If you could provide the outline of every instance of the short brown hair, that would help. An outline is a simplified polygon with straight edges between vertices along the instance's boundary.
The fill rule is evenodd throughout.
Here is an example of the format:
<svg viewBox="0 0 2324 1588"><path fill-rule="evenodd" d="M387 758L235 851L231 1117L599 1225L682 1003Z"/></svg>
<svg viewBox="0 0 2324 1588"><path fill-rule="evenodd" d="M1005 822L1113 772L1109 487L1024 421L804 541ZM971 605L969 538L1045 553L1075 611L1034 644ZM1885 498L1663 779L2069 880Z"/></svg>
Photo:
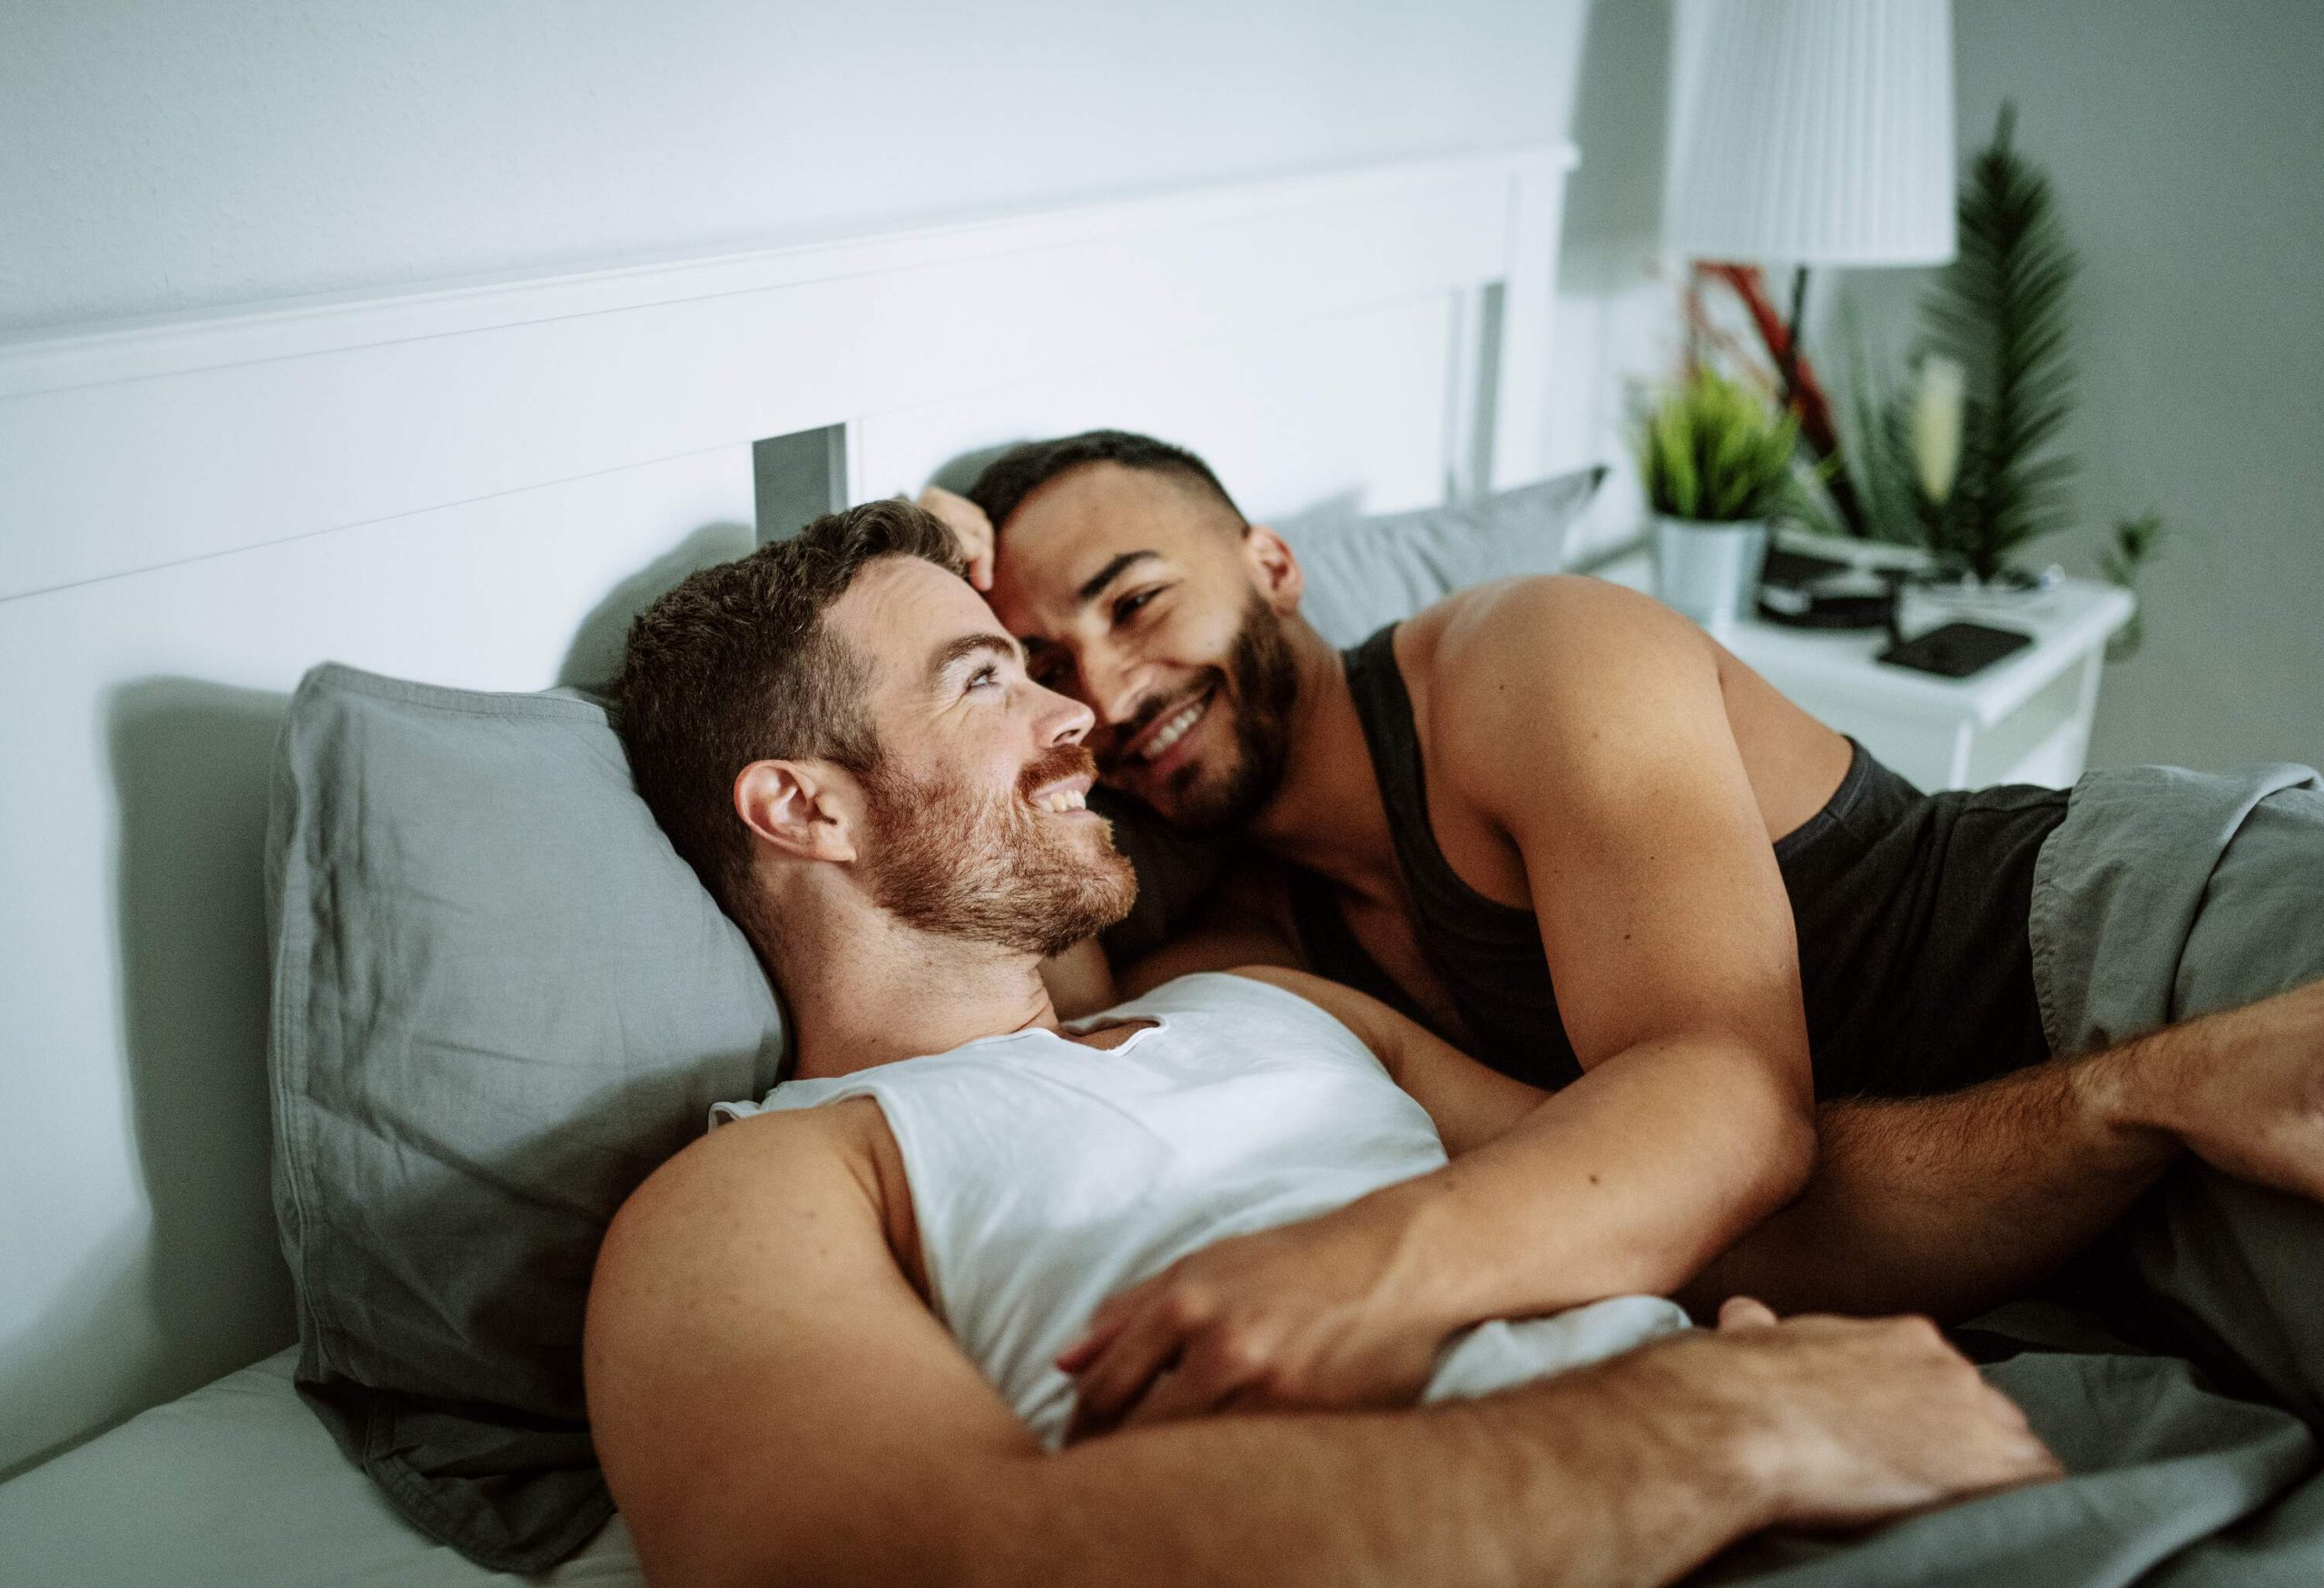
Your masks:
<svg viewBox="0 0 2324 1588"><path fill-rule="evenodd" d="M733 806L733 783L743 766L766 759L822 759L862 775L877 766L881 747L863 707L864 662L828 631L827 612L867 565L887 556L916 557L960 575L964 567L954 537L938 518L907 501L885 498L817 519L793 538L768 544L739 559L697 571L656 599L632 625L614 693L614 717L638 790L675 847L725 910L765 949L766 922L752 888L752 839Z"/></svg>

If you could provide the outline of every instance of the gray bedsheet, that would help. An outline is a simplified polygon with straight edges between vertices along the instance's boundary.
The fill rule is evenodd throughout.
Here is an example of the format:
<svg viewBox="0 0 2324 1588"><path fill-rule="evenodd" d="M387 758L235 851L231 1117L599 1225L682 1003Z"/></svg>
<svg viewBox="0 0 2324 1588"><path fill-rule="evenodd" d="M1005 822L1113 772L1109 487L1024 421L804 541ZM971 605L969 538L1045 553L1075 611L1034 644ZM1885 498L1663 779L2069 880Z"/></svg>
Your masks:
<svg viewBox="0 0 2324 1588"><path fill-rule="evenodd" d="M1730 1551L1697 1576L1696 1582L1807 1588L1903 1584L1999 1588L2107 1588L2133 1583L2315 1586L2324 1583L2324 1479L2314 1434L2292 1413L2211 1389L2190 1361L2129 1349L2059 1351L2045 1345L1985 1367L1987 1377L2018 1402L2071 1473L2063 1482L1987 1495L1845 1539L1768 1534ZM2088 1318L2008 1317L2009 1309L1980 1322L1969 1343L1988 1349L2023 1327L2033 1336L2088 1330Z"/></svg>
<svg viewBox="0 0 2324 1588"><path fill-rule="evenodd" d="M1976 1584L1983 1588L2108 1588L2134 1582L2163 1588L2319 1588L2324 1563L2324 1207L2240 1182L2191 1160L2170 1173L2096 1249L2031 1298L1975 1319L1957 1337L2056 1450L2071 1475L2059 1483L1983 1497L1846 1539L1764 1535L1720 1556L1697 1580L1771 1585ZM2308 767L2271 766L2223 776L2148 767L2085 776L2037 865L2032 922L2036 976L2053 1050L2083 1053L2179 1020L2249 1002L2324 976L2324 787Z"/></svg>

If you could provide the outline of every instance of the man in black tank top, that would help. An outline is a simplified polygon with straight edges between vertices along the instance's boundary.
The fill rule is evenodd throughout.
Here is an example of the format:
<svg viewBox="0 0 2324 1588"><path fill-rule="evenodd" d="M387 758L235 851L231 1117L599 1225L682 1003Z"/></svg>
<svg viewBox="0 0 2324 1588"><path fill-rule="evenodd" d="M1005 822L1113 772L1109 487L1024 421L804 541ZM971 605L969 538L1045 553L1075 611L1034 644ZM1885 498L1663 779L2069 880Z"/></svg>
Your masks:
<svg viewBox="0 0 2324 1588"><path fill-rule="evenodd" d="M1774 844L1795 924L1817 1098L1926 1096L1957 1090L2047 1059L2026 929L2035 856L2066 812L2064 791L2019 786L1925 796L1856 745L1845 778L1822 810ZM1408 695L1393 658L1392 626L1344 654L1344 664L1423 945L1462 1013L1474 1055L1512 1077L1551 1090L1579 1079L1583 1072L1561 1023L1534 912L1482 897L1448 865L1427 821L1424 772ZM1371 993L1426 1024L1428 1016L1355 940L1328 880L1301 867L1287 875L1289 906L1309 968Z"/></svg>
<svg viewBox="0 0 2324 1588"><path fill-rule="evenodd" d="M2270 812L2270 843L2306 890L2291 904L2197 894L2201 917L2295 945L2235 1000L2160 1001L2151 1016L2100 1019L2102 982L2129 974L2167 991L2185 969L2105 912L2135 895L2102 833L2060 848L2078 820L2065 793L2032 787L1925 795L1782 698L1692 626L1644 598L1593 580L1547 577L1460 592L1341 656L1299 619L1297 561L1272 531L1247 523L1199 459L1147 438L1097 432L1018 449L990 466L967 503L940 497L1001 619L1025 641L1035 677L1090 705L1104 781L1177 831L1119 826L1145 893L1130 930L1179 927L1186 835L1241 840L1204 930L1154 954L1146 975L1274 957L1324 970L1411 1013L1500 1072L1549 1093L1533 1119L1544 1174L1536 1227L1564 1244L1580 1283L1616 1289L1755 1288L1784 1304L1958 1311L2038 1277L2102 1233L2181 1153L2314 1198L2324 1187L2324 796L2262 789L2240 809ZM2232 1001L2251 1008L2185 1026L2168 1022Z"/></svg>

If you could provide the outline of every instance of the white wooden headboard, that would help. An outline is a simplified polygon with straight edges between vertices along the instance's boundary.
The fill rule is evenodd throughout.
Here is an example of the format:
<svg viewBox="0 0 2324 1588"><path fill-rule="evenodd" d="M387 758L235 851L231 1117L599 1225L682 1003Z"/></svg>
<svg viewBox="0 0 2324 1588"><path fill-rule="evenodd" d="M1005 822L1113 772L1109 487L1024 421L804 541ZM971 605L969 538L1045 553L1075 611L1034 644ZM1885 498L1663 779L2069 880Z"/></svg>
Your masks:
<svg viewBox="0 0 2324 1588"><path fill-rule="evenodd" d="M848 497L912 488L962 454L1020 437L1110 424L1157 432L1202 451L1248 510L1262 517L1348 495L1385 510L1545 472L1551 290L1567 150L1537 149L1378 167L541 280L478 281L383 299L327 299L0 347L0 1472L290 1342L294 1331L268 1195L261 852L271 744L290 688L319 659L458 686L518 690L602 677L631 614L684 572L753 543L753 442L831 427Z"/></svg>

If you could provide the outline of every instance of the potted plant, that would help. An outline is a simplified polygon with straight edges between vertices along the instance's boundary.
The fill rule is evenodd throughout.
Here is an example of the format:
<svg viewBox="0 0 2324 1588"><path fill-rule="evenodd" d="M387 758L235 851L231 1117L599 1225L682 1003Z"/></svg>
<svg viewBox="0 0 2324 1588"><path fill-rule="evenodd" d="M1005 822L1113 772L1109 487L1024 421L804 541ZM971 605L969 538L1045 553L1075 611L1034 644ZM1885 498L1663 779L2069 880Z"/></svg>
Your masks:
<svg viewBox="0 0 2324 1588"><path fill-rule="evenodd" d="M1730 629L1756 593L1768 544L1768 522L1788 499L1798 420L1709 369L1700 369L1647 417L1637 433L1635 447L1644 495L1655 518L1653 530L1657 597L1716 634Z"/></svg>
<svg viewBox="0 0 2324 1588"><path fill-rule="evenodd" d="M1896 387L1867 356L1852 309L1843 308L1848 349L1849 430L1840 449L1855 513L1849 527L1927 548L1942 595L1986 605L2045 587L2022 562L2027 547L2073 522L2066 488L2076 466L2063 443L2074 397L2068 311L2070 289L2080 270L2047 175L2014 147L2014 105L2004 104L1991 143L1972 160L1960 189L1957 212L1959 251L1922 305L1923 329L1905 385ZM2159 515L2119 518L2098 559L2108 578L2132 591L2166 537ZM2126 659L2141 644L2137 616L2108 644L2109 661Z"/></svg>

